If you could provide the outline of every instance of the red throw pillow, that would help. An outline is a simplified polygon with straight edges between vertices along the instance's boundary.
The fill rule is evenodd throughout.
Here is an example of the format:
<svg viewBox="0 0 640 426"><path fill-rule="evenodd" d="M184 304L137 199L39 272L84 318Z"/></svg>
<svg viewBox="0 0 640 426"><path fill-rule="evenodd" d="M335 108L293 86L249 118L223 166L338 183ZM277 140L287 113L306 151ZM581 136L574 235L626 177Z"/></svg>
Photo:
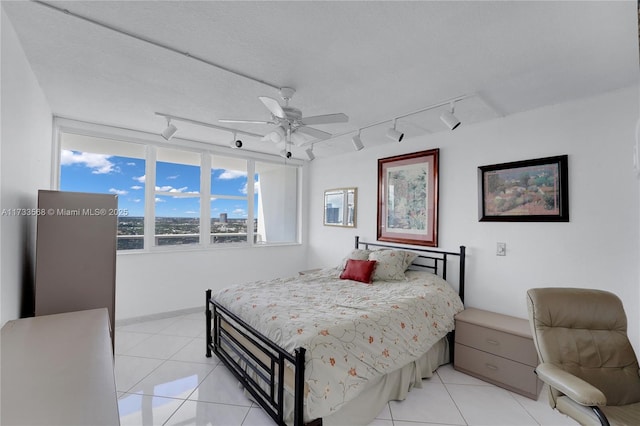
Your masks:
<svg viewBox="0 0 640 426"><path fill-rule="evenodd" d="M364 260L348 259L346 266L340 276L341 279L348 279L370 284L372 283L374 270L377 262L372 260Z"/></svg>

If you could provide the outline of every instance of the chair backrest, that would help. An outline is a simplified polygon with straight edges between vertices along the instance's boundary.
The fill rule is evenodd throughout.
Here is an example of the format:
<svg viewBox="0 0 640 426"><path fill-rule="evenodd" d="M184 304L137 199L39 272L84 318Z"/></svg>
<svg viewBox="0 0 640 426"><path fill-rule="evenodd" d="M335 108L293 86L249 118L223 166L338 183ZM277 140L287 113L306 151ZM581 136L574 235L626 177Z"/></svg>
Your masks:
<svg viewBox="0 0 640 426"><path fill-rule="evenodd" d="M615 295L609 292L599 290L570 288L536 288L527 291L529 320L540 362L552 363L592 384L603 392L607 399L607 405L623 405L640 401L640 381L638 361L627 336L627 320L621 300Z"/></svg>

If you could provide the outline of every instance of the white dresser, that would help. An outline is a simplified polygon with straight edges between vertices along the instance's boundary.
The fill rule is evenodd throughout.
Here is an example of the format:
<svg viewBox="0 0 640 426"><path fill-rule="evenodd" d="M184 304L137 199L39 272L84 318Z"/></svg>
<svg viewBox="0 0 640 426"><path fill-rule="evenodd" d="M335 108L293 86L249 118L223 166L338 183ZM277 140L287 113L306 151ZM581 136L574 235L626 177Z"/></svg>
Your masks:
<svg viewBox="0 0 640 426"><path fill-rule="evenodd" d="M14 320L6 323L1 332L1 400L0 425L78 425L107 426L119 425L119 418L114 373L114 362L110 334L110 322L106 308L97 309Z"/></svg>

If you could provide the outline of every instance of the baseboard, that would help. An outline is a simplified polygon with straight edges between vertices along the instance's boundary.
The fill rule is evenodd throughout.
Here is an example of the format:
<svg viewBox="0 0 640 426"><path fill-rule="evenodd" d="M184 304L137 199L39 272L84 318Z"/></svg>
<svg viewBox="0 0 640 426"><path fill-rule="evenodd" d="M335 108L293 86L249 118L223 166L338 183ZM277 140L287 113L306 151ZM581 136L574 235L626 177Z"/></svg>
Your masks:
<svg viewBox="0 0 640 426"><path fill-rule="evenodd" d="M203 321L204 319L204 312L202 307L197 307L195 308L190 308L173 311L164 312L160 313L137 317L128 318L122 319L116 319L115 323L116 327L128 325L143 322L163 319L170 318L178 316L191 314L194 313L203 312Z"/></svg>

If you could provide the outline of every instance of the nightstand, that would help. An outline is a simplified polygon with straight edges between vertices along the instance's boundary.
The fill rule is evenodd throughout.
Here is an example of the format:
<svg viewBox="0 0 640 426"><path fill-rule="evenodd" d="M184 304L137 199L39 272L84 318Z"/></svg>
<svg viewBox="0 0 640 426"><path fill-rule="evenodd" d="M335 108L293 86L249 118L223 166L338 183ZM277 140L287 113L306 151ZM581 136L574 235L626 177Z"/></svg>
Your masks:
<svg viewBox="0 0 640 426"><path fill-rule="evenodd" d="M528 321L523 319L472 308L468 308L456 315L455 326L454 369L533 399L537 399L542 383L537 377L534 371L538 364L538 359Z"/></svg>

